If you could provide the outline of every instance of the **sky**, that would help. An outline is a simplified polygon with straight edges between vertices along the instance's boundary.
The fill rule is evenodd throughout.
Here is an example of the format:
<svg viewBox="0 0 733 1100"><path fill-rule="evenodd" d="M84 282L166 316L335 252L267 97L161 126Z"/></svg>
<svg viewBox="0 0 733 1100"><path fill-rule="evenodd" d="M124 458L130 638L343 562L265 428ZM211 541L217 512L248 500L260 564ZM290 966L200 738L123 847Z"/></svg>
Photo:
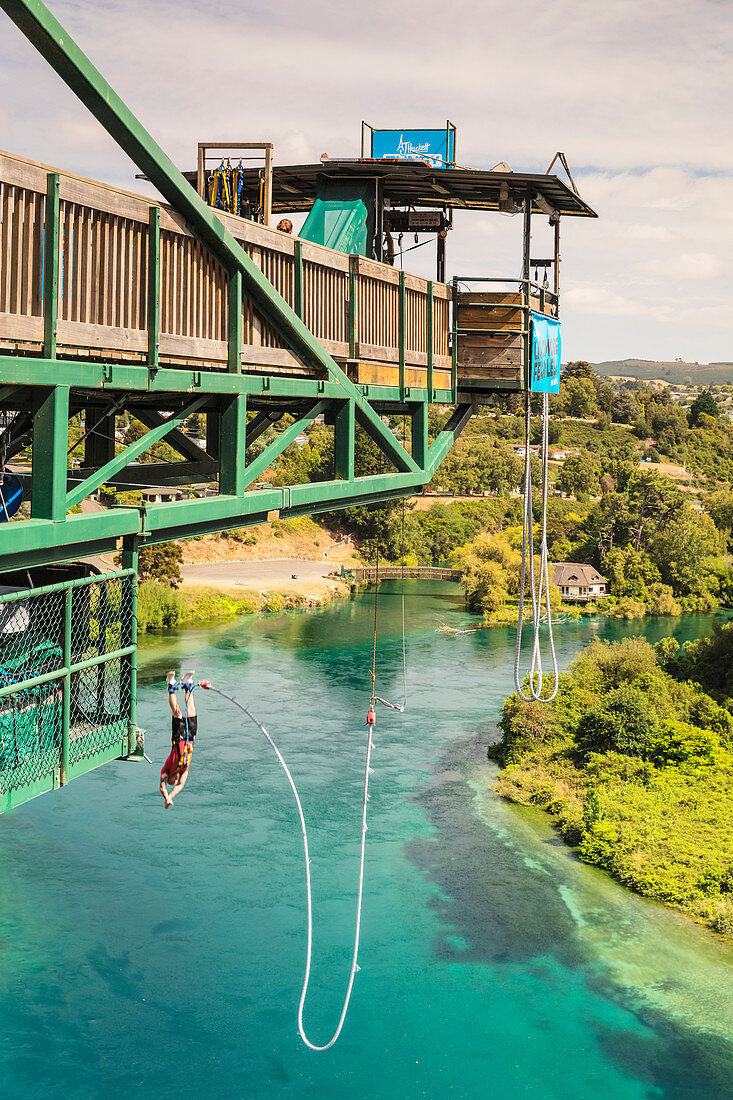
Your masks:
<svg viewBox="0 0 733 1100"><path fill-rule="evenodd" d="M517 171L545 172L557 149L565 152L582 196L599 213L599 220L564 219L561 270L563 358L599 361L629 358L733 362L733 0L544 0L458 0L442 2L287 0L51 0L51 10L180 168L193 169L198 140L273 140L276 164L359 155L361 119L377 127L441 127L449 117L458 127L457 159L463 165L487 169L503 159ZM4 14L0 11L0 148L135 191L134 167ZM521 217L464 213L448 241L448 275L519 275ZM427 247L408 256L406 266L427 274ZM536 255L548 231L538 226Z"/></svg>

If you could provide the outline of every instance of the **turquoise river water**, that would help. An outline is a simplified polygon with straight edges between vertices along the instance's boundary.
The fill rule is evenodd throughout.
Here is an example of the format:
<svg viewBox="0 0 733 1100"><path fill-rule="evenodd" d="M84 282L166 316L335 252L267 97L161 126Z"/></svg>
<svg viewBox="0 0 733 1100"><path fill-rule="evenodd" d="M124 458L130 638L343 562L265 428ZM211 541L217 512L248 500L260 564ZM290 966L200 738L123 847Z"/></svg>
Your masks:
<svg viewBox="0 0 733 1100"><path fill-rule="evenodd" d="M504 803L490 792L495 769L485 760L502 699L511 689L513 632L500 629L450 637L436 628L467 621L457 585L411 582L408 586L408 710L379 710L369 824L360 971L342 1038L329 1053L311 1053L298 1040L295 1017L305 950L304 879L299 825L284 776L258 730L222 699L199 692L200 730L188 787L167 813L155 788L170 737L164 674L171 667L195 669L248 703L278 741L299 785L310 830L315 900L314 973L305 1019L312 1038L325 1042L337 1019L349 966L353 927L372 610L369 593L315 611L262 616L154 639L140 645L139 718L154 765L115 763L0 818L0 1096L80 1100L93 1097L340 1098L645 1098L733 1098L733 950L681 917L633 895L576 859L541 813ZM395 587L383 586L380 598L380 694L399 699L401 688L400 601ZM594 619L556 629L563 663L594 636L622 637L640 626ZM651 640L673 630L683 639L708 630L709 620L688 618L644 625Z"/></svg>

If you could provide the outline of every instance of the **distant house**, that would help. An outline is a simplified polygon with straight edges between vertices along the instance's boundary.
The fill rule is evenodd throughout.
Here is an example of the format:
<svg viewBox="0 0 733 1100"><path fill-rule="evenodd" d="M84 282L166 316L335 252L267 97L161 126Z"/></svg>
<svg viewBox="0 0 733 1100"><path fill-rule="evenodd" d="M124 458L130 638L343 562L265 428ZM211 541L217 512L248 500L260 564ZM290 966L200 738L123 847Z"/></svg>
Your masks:
<svg viewBox="0 0 733 1100"><path fill-rule="evenodd" d="M564 600L585 602L601 598L608 594L608 581L593 566L577 563L561 562L552 565L552 583L558 587Z"/></svg>

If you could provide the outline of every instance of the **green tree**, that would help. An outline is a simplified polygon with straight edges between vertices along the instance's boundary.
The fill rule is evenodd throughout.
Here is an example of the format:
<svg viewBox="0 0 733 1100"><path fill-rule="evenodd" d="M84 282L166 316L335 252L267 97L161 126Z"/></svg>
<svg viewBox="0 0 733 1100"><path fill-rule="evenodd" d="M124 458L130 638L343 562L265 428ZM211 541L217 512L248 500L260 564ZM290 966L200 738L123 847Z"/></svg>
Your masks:
<svg viewBox="0 0 733 1100"><path fill-rule="evenodd" d="M183 559L183 552L181 546L177 543L167 543L158 545L141 547L138 554L138 576L141 581L151 580L168 583L176 589L181 582L180 565Z"/></svg>
<svg viewBox="0 0 733 1100"><path fill-rule="evenodd" d="M717 420L720 414L720 410L717 401L710 390L703 390L698 396L692 404L689 411L689 420L692 427L697 426L701 416L703 414Z"/></svg>
<svg viewBox="0 0 733 1100"><path fill-rule="evenodd" d="M582 451L579 455L566 457L557 479L557 485L563 492L574 495L581 495L599 492L599 468L587 451Z"/></svg>

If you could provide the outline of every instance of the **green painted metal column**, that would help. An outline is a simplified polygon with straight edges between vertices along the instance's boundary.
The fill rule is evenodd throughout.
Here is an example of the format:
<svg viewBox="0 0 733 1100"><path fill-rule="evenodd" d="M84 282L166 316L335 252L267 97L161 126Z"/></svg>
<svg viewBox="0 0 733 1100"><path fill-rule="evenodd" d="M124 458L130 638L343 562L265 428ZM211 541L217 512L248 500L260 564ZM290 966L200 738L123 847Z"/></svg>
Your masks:
<svg viewBox="0 0 733 1100"><path fill-rule="evenodd" d="M298 238L294 242L294 301L293 310L302 321L304 312L304 271L302 251L302 243Z"/></svg>
<svg viewBox="0 0 733 1100"><path fill-rule="evenodd" d="M412 455L421 469L425 469L428 462L428 405L424 402L413 405L411 418L412 436Z"/></svg>
<svg viewBox="0 0 733 1100"><path fill-rule="evenodd" d="M60 232L60 177L58 173L47 173L47 182L44 253L43 294L44 320L44 343L43 354L46 359L56 358L58 315Z"/></svg>
<svg viewBox="0 0 733 1100"><path fill-rule="evenodd" d="M149 212L148 269L147 315L148 341L148 366L155 372L159 366L160 318L160 207L152 206Z"/></svg>
<svg viewBox="0 0 733 1100"><path fill-rule="evenodd" d="M400 269L399 276L398 319L399 377L400 401L404 400L405 396L406 376L406 297L405 274L404 269Z"/></svg>
<svg viewBox="0 0 733 1100"><path fill-rule="evenodd" d="M226 401L221 416L220 447L220 465L219 490L221 494L237 496L243 495L246 487L245 472L246 450L246 423L247 401L245 394L239 394Z"/></svg>
<svg viewBox="0 0 733 1100"><path fill-rule="evenodd" d="M241 356L243 325L242 327L242 310L243 284L241 271L238 270L229 275L228 300L228 372L233 373L241 373Z"/></svg>
<svg viewBox="0 0 733 1100"><path fill-rule="evenodd" d="M349 400L339 403L334 422L334 478L353 482L355 475L355 406L353 401Z"/></svg>
<svg viewBox="0 0 733 1100"><path fill-rule="evenodd" d="M62 647L63 666L67 670L63 678L61 747L60 774L60 785L66 784L69 767L70 719L71 685L72 637L73 587L67 587L64 593L64 627Z"/></svg>
<svg viewBox="0 0 733 1100"><path fill-rule="evenodd" d="M33 418L32 475L32 487L31 510L32 518L61 521L65 519L67 508L66 497L69 403L69 386L55 386L48 388L39 388Z"/></svg>
<svg viewBox="0 0 733 1100"><path fill-rule="evenodd" d="M426 336L427 358L427 398L428 402L432 401L434 396L434 284L429 280L427 288L427 331Z"/></svg>
<svg viewBox="0 0 733 1100"><path fill-rule="evenodd" d="M358 255L349 255L348 294L349 302L348 325L349 358L353 361L356 357L357 331L357 279L359 259Z"/></svg>
<svg viewBox="0 0 733 1100"><path fill-rule="evenodd" d="M122 558L122 569L133 569L132 582L129 643L134 646L134 650L129 657L129 682L130 702L128 724L128 754L134 753L137 746L136 700L137 686L137 640L138 558L138 541L136 537L123 539Z"/></svg>

